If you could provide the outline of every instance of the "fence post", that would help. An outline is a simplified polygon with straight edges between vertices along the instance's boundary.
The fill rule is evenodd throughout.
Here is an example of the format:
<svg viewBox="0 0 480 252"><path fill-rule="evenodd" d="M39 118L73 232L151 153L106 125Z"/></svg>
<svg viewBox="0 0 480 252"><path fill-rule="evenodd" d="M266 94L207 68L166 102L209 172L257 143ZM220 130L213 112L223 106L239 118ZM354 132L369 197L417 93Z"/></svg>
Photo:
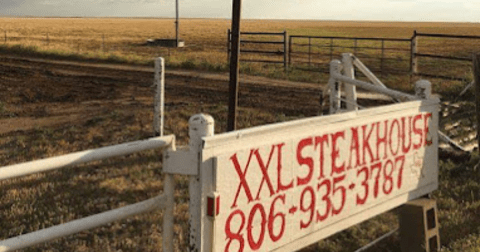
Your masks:
<svg viewBox="0 0 480 252"><path fill-rule="evenodd" d="M381 44L382 47L381 48L382 52L381 53L381 64L380 69L381 69L380 73L381 71L381 75L383 78L384 72L384 55L385 47L384 42L385 42L383 38L381 41L382 46Z"/></svg>
<svg viewBox="0 0 480 252"><path fill-rule="evenodd" d="M179 0L176 0L176 12L175 29L175 35L176 43L175 47L177 48L179 44Z"/></svg>
<svg viewBox="0 0 480 252"><path fill-rule="evenodd" d="M355 38L354 41L354 55L358 54L357 53L357 38Z"/></svg>
<svg viewBox="0 0 480 252"><path fill-rule="evenodd" d="M415 83L415 96L421 99L430 99L431 97L431 84L429 81L425 80L420 80Z"/></svg>
<svg viewBox="0 0 480 252"><path fill-rule="evenodd" d="M105 51L105 36L106 35L102 34L102 49L104 53Z"/></svg>
<svg viewBox="0 0 480 252"><path fill-rule="evenodd" d="M227 31L227 65L229 65L230 58L231 48L231 31L229 28Z"/></svg>
<svg viewBox="0 0 480 252"><path fill-rule="evenodd" d="M227 131L234 131L236 128L237 117L238 97L239 75L239 67L241 47L241 10L241 6L242 0L233 0L232 13L231 50L231 54L229 70L229 101L228 112L227 127Z"/></svg>
<svg viewBox="0 0 480 252"><path fill-rule="evenodd" d="M477 132L478 148L480 153L480 54L475 54L477 55L473 55L473 71L474 75L475 91L475 102L476 106L477 126Z"/></svg>
<svg viewBox="0 0 480 252"><path fill-rule="evenodd" d="M309 40L308 49L309 50L308 54L309 60L309 67L311 67L311 37L309 37L308 40Z"/></svg>
<svg viewBox="0 0 480 252"><path fill-rule="evenodd" d="M418 73L418 60L416 55L417 53L417 49L418 43L417 45L418 40L417 36L417 32L415 29L411 41L411 47L410 66L411 74L412 76Z"/></svg>
<svg viewBox="0 0 480 252"><path fill-rule="evenodd" d="M288 34L286 30L284 30L284 69L287 74L288 70L288 63L287 65L288 59L288 53L287 55L288 47L288 41L287 43L288 38Z"/></svg>
<svg viewBox="0 0 480 252"><path fill-rule="evenodd" d="M174 252L173 241L173 234L174 228L173 230L174 224L173 222L174 218L174 178L173 174L165 174L164 183L164 194L167 196L166 201L166 206L164 212L162 229L162 235L163 239L162 244L163 251L168 252Z"/></svg>
<svg viewBox="0 0 480 252"><path fill-rule="evenodd" d="M333 60L333 38L331 38L330 49L330 60Z"/></svg>
<svg viewBox="0 0 480 252"><path fill-rule="evenodd" d="M4 29L5 41L4 43L7 43L7 31L5 30Z"/></svg>
<svg viewBox="0 0 480 252"><path fill-rule="evenodd" d="M155 87L154 112L154 136L163 136L164 130L164 93L165 73L164 68L165 70L164 58L160 57L156 59L155 64L154 87Z"/></svg>
<svg viewBox="0 0 480 252"><path fill-rule="evenodd" d="M196 175L189 177L189 194L190 198L189 205L189 251L194 252L201 251L201 223L202 215L201 208L202 204L201 177L201 171ZM190 150L197 154L199 158L203 144L202 137L210 136L214 136L214 120L210 115L200 114L192 116L189 120L189 135L190 139L189 144ZM201 162L199 160L198 165L200 166ZM200 167L196 168L200 171Z"/></svg>
<svg viewBox="0 0 480 252"><path fill-rule="evenodd" d="M346 107L348 111L358 110L358 107L356 105L357 99L356 90L356 86L349 84L345 83L345 87L346 99L348 102L346 103ZM352 55L351 53L343 53L342 56L342 60L344 76L348 77L355 80L355 76Z"/></svg>
<svg viewBox="0 0 480 252"><path fill-rule="evenodd" d="M288 40L289 40L288 44L289 42L288 51L288 64L289 68L291 67L292 59L291 60L292 55L291 57L292 51L292 37L289 37Z"/></svg>
<svg viewBox="0 0 480 252"><path fill-rule="evenodd" d="M342 65L340 61L336 60L334 60L330 62L330 78L328 82L328 84L330 91L330 108L329 113L332 114L338 113L341 107L341 87L339 82L334 78L332 76L334 76L334 73L339 74L340 74L342 69Z"/></svg>

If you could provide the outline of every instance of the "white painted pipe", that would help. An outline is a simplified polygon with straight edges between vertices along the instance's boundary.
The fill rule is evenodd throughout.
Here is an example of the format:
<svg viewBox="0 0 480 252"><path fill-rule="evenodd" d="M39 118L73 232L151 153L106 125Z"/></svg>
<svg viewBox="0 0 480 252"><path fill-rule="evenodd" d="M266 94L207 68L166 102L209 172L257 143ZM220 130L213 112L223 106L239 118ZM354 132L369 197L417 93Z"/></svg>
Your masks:
<svg viewBox="0 0 480 252"><path fill-rule="evenodd" d="M164 185L164 193L166 196L164 203L165 203L165 208L163 218L163 228L162 233L163 239L162 244L163 250L161 251L168 252L173 252L174 250L173 244L174 218L174 178L172 174L165 174Z"/></svg>
<svg viewBox="0 0 480 252"><path fill-rule="evenodd" d="M165 89L165 63L164 58L160 57L155 60L155 69L154 84L155 88L154 109L154 128L155 136L163 136L164 130L164 111Z"/></svg>
<svg viewBox="0 0 480 252"><path fill-rule="evenodd" d="M347 83L372 91L380 93L391 96L391 97L399 99L401 101L419 100L420 98L416 97L416 96L393 90L387 88L376 86L370 83L358 80L356 80L346 77L335 71L331 73L331 78L332 76L335 80ZM341 65L341 62L337 60L334 60L330 63L335 66L337 65Z"/></svg>
<svg viewBox="0 0 480 252"><path fill-rule="evenodd" d="M0 169L0 181L7 179L60 168L67 166L84 163L92 161L100 160L112 157L125 155L146 150L166 147L172 144L175 138L174 134L169 136L159 137L111 146L90 150L83 151L34 161L2 167Z"/></svg>
<svg viewBox="0 0 480 252"><path fill-rule="evenodd" d="M166 208L167 195L163 194L158 196L138 203L112 210L73 221L37 231L5 240L0 242L0 252L10 251L24 248L55 239L63 237L83 231L93 228L134 215L151 211L160 208Z"/></svg>
<svg viewBox="0 0 480 252"><path fill-rule="evenodd" d="M420 80L415 83L415 95L420 98L423 99L430 99L431 97L431 84L429 81L425 80Z"/></svg>
<svg viewBox="0 0 480 252"><path fill-rule="evenodd" d="M457 101L459 97L463 96L475 83L475 81L473 81L467 85L457 97L456 100Z"/></svg>
<svg viewBox="0 0 480 252"><path fill-rule="evenodd" d="M447 135L440 131L438 131L438 135L439 139L440 140L446 143L447 143L455 149L465 152L469 152L469 151L465 149L454 141L454 140L448 137Z"/></svg>
<svg viewBox="0 0 480 252"><path fill-rule="evenodd" d="M370 248L377 244L384 239L389 237L399 230L399 228L397 228L385 234L378 238L361 248L355 251L356 252L361 252L365 251Z"/></svg>
<svg viewBox="0 0 480 252"><path fill-rule="evenodd" d="M358 110L358 106L356 105L357 101L356 86L354 85L345 85L345 90L346 98L349 102L346 103L346 107L347 111L354 111ZM342 56L343 71L343 75L349 78L354 79L355 79L355 71L354 69L352 57L353 57L351 53L343 53Z"/></svg>
<svg viewBox="0 0 480 252"><path fill-rule="evenodd" d="M335 60L330 63L330 77L328 83L328 84L330 91L330 108L329 112L330 114L334 114L340 111L341 105L340 99L341 97L341 86L339 82L334 78L334 75L341 75L341 73L343 66L338 60Z"/></svg>
<svg viewBox="0 0 480 252"><path fill-rule="evenodd" d="M189 181L189 226L190 230L189 239L189 246L188 251L192 252L197 251L201 251L202 231L202 225L201 221L202 217L202 199L202 188L200 174L194 176L190 176ZM214 134L214 119L210 115L202 114L193 115L189 120L189 138L190 136L189 145L190 149L196 153L199 153L197 157L201 157L200 153L203 147L203 142L202 137L213 136ZM198 161L199 165L202 162ZM199 170L199 167L195 168Z"/></svg>
<svg viewBox="0 0 480 252"><path fill-rule="evenodd" d="M350 56L353 58L353 64L374 84L381 87L387 88L386 85L381 82L365 65L357 58L353 55Z"/></svg>
<svg viewBox="0 0 480 252"><path fill-rule="evenodd" d="M353 102L347 99L339 98L339 100L346 103L347 104L351 104L352 106L356 106L358 108L362 109L366 109L366 107L359 105L355 102ZM336 99L338 98L333 98Z"/></svg>

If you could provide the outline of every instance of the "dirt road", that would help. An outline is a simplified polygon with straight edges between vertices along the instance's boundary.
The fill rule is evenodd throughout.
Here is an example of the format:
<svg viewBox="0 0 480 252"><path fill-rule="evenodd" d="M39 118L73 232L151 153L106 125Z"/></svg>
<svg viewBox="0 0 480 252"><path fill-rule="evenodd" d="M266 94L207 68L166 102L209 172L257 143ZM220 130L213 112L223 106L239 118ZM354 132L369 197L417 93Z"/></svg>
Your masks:
<svg viewBox="0 0 480 252"><path fill-rule="evenodd" d="M63 62L13 58L6 56L0 56L0 99L3 107L0 122L0 134L47 125L67 123L77 123L88 120L108 110L118 109L131 110L150 110L153 102L153 90L151 86L153 82L153 68L79 63L74 64ZM310 84L290 83L283 81L274 81L259 77L247 77L240 87L239 106L245 108L252 108L289 116L305 115L310 116L317 114L319 108L320 86ZM227 105L228 80L226 75L192 72L168 71L166 77L166 105L193 104Z"/></svg>

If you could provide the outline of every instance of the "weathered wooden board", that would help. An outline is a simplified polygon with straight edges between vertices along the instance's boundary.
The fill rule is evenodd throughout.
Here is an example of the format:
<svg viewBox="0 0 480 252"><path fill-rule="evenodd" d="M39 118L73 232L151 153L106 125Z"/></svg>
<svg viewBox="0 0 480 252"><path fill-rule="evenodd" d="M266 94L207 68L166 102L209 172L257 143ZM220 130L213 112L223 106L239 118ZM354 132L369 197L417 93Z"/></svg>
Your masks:
<svg viewBox="0 0 480 252"><path fill-rule="evenodd" d="M294 251L434 190L438 187L437 149L438 145L438 100L424 100L341 114L294 121L249 129L206 138L202 154L203 164L200 171L203 185L202 196L216 195L219 200L218 216L208 218L206 211L207 201L203 203L202 251Z"/></svg>

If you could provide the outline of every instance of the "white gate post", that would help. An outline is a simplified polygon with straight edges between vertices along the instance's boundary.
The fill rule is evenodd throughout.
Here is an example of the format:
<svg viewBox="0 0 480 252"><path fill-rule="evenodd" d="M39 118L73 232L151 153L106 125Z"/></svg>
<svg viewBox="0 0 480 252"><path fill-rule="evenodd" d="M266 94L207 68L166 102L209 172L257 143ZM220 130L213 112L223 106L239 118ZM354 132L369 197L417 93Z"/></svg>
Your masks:
<svg viewBox="0 0 480 252"><path fill-rule="evenodd" d="M173 232L174 222L173 224L174 218L174 178L172 174L165 174L164 183L164 193L167 197L166 198L166 206L164 211L162 237L163 237L162 246L164 252L174 252L173 245Z"/></svg>
<svg viewBox="0 0 480 252"><path fill-rule="evenodd" d="M330 109L329 113L332 114L339 112L341 104L341 89L340 84L334 77L330 77L328 83L330 91ZM330 76L334 76L334 74L339 74L341 73L342 65L340 61L338 60L332 60L330 63Z"/></svg>
<svg viewBox="0 0 480 252"><path fill-rule="evenodd" d="M155 89L154 108L154 136L163 136L164 122L164 105L165 73L165 69L164 58L160 57L155 60L155 68L154 85Z"/></svg>
<svg viewBox="0 0 480 252"><path fill-rule="evenodd" d="M431 84L429 81L425 80L420 80L415 83L415 96L416 96L421 99L430 99L431 97Z"/></svg>
<svg viewBox="0 0 480 252"><path fill-rule="evenodd" d="M197 175L190 176L189 185L189 195L190 199L189 204L189 251L193 252L197 252L201 250L201 221L202 217L201 210L202 203L201 180L201 173L200 169L201 161L201 154L203 142L201 137L214 136L214 119L210 115L202 114L193 115L189 120L189 133L190 139L189 146L191 151L198 154L198 161L196 169L198 169Z"/></svg>
<svg viewBox="0 0 480 252"><path fill-rule="evenodd" d="M357 102L356 87L357 86L346 83L345 84L345 90L347 103L346 104L347 111L351 111L358 110L358 106L356 106ZM353 64L353 58L352 60L353 55L350 53L343 53L342 56L342 60L344 76L348 77L352 79L355 79L355 72Z"/></svg>

